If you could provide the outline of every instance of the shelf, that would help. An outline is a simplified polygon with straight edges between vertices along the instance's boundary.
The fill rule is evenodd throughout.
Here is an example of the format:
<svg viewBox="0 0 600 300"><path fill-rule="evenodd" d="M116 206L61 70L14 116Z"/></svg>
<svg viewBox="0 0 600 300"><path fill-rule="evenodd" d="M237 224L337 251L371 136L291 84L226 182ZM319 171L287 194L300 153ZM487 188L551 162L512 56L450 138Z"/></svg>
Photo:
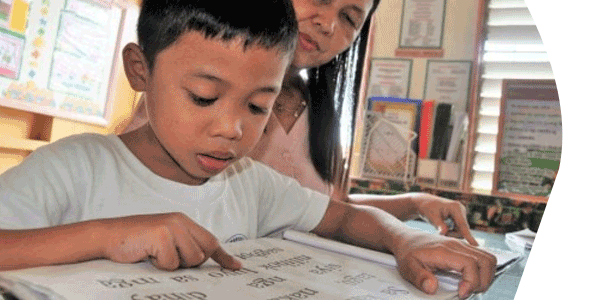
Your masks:
<svg viewBox="0 0 600 300"><path fill-rule="evenodd" d="M18 150L33 151L40 147L48 144L50 142L28 139L22 139L11 137L3 137L0 141L0 148L14 149Z"/></svg>
<svg viewBox="0 0 600 300"><path fill-rule="evenodd" d="M448 192L461 194L468 197L485 196L501 198L507 198L512 201L521 202L527 202L533 204L546 204L548 201L548 197L515 194L493 193L488 189L473 189L469 191L438 187L429 187L423 186L419 188L421 191L430 192L432 191L437 192ZM358 188L363 188L369 190L378 190L383 192L396 194L406 192L408 191L402 191L389 186L390 183L395 181L384 179L364 178L351 176L349 181L362 182L368 182L370 186L362 186L358 184L354 186L350 184L351 187ZM417 183L413 186L419 186Z"/></svg>

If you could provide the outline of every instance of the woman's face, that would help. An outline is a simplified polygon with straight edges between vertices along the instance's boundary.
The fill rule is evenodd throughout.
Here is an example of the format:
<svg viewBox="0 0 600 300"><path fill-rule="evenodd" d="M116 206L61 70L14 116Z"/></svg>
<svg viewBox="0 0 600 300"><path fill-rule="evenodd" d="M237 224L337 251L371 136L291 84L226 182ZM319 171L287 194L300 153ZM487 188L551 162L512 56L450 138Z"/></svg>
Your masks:
<svg viewBox="0 0 600 300"><path fill-rule="evenodd" d="M373 4L373 0L293 0L294 7L299 26L299 38L297 48L294 59L293 65L299 68L304 68L320 66L328 62L340 53L347 49L359 34L367 16L371 9Z"/></svg>

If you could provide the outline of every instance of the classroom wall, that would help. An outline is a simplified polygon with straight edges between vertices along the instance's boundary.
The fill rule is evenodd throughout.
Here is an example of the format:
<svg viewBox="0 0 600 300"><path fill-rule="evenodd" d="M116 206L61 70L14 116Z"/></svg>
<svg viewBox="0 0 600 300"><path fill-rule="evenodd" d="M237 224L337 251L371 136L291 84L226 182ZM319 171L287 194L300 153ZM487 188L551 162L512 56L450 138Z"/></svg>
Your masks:
<svg viewBox="0 0 600 300"><path fill-rule="evenodd" d="M434 59L457 60L474 60L475 56L475 42L477 14L479 0L446 0L446 10L445 25L442 46L444 53L443 57ZM395 58L394 53L399 44L402 11L404 0L382 0L376 14L375 23L374 46L372 56L374 58ZM411 84L408 97L422 99L424 89L426 58L412 58L413 60Z"/></svg>
<svg viewBox="0 0 600 300"><path fill-rule="evenodd" d="M45 135L47 140L52 141L71 135L86 132L92 132L104 134L118 132L125 126L131 114L136 102L136 94L129 86L124 74L119 57L119 68L115 81L116 96L109 124L107 127L87 124L65 119L47 117L32 113L8 108L0 107L0 138L5 137L20 139L27 139L33 136ZM443 43L444 55L442 59L459 60L473 60L475 55L475 38L477 11L477 7L480 0L446 0L446 13ZM372 54L372 58L395 58L394 51L398 48L399 42L403 0L381 0L375 19L374 44ZM425 78L425 70L427 59L419 58L414 58L409 96L413 98L422 98ZM0 148L0 173L22 161L31 152L27 150ZM351 176L359 176L358 165L360 154L360 149L354 146L351 172ZM362 133L362 127L357 126L357 137ZM140 0L126 0L139 5Z"/></svg>
<svg viewBox="0 0 600 300"><path fill-rule="evenodd" d="M136 94L130 87L125 76L120 55L118 61L118 69L112 81L115 90L112 111L108 126L101 126L88 124L67 119L56 118L10 108L2 107L0 98L0 139L17 141L18 145L13 148L6 148L0 147L0 173L18 164L30 153L32 149L41 145L36 140L51 142L70 135L88 132L104 134L118 132L126 126L136 102ZM134 31L123 34L129 39L136 34ZM141 0L126 0L131 3L139 5Z"/></svg>
<svg viewBox="0 0 600 300"><path fill-rule="evenodd" d="M443 57L433 59L454 60L469 60L474 61L475 57L477 20L477 13L480 0L446 0L446 12L442 46L444 53ZM374 27L373 46L371 58L396 58L395 50L399 48L400 31L402 18L404 0L381 0L374 21ZM409 98L423 99L427 58L397 57L405 59L412 59L412 73L409 91ZM360 123L356 127L355 142L352 158L350 177L360 177L360 147L359 142L362 135L362 124ZM362 116L358 116L359 122L363 121Z"/></svg>

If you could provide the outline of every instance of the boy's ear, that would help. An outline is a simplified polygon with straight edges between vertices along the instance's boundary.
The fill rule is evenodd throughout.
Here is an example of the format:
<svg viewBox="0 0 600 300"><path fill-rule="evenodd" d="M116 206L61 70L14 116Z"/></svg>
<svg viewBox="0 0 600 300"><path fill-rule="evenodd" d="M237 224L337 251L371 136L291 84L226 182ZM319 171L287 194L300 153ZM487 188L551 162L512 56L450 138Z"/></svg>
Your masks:
<svg viewBox="0 0 600 300"><path fill-rule="evenodd" d="M122 52L123 58L124 70L131 86L134 91L140 92L145 91L149 80L150 71L144 55L139 45L132 43L128 43L124 48Z"/></svg>

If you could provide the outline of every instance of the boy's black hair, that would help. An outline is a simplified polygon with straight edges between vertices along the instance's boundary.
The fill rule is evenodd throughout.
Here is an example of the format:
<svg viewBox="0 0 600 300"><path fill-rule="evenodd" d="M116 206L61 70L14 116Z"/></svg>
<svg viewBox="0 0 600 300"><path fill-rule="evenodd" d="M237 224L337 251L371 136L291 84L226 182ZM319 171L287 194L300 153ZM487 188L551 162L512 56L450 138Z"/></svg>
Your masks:
<svg viewBox="0 0 600 300"><path fill-rule="evenodd" d="M290 0L249 0L237 1L215 0L196 1L190 0L143 0L137 26L138 42L142 49L150 69L152 69L156 56L163 50L172 44L184 33L191 31L201 32L207 38L214 38L225 41L241 38L245 48L252 46L257 46L267 49L277 49L286 54L293 54L296 44L298 27L293 8Z"/></svg>

